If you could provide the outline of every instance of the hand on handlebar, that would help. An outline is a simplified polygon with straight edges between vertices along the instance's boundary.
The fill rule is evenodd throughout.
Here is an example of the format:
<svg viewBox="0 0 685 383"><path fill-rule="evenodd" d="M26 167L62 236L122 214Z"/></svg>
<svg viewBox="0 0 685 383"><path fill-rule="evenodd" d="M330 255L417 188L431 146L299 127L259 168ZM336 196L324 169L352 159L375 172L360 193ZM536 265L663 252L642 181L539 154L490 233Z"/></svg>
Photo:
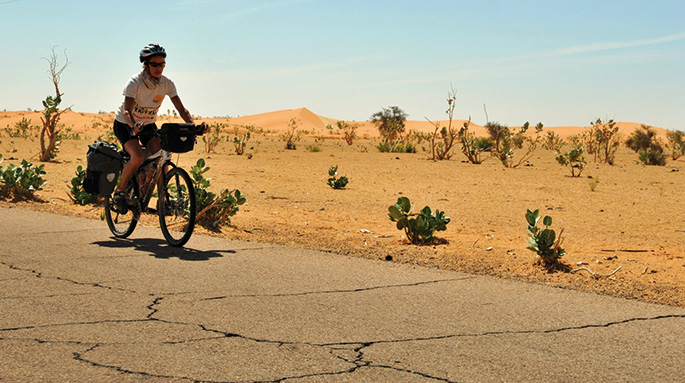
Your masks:
<svg viewBox="0 0 685 383"><path fill-rule="evenodd" d="M209 125L205 122L203 122L199 124L196 124L196 131L198 135L202 135L208 131L209 127Z"/></svg>

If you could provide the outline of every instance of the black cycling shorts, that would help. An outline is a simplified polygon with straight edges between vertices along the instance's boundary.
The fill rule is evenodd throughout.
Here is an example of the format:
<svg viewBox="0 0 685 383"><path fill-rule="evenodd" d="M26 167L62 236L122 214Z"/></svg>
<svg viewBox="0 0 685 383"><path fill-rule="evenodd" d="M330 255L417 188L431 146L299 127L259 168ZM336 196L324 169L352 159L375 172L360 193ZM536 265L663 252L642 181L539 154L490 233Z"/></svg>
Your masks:
<svg viewBox="0 0 685 383"><path fill-rule="evenodd" d="M133 137L132 128L128 125L115 120L113 129L116 136L122 144L122 146L127 142L132 139L139 139L142 146L146 146L150 139L158 135L157 131L157 127L155 123L144 125L141 131L139 132L137 137Z"/></svg>

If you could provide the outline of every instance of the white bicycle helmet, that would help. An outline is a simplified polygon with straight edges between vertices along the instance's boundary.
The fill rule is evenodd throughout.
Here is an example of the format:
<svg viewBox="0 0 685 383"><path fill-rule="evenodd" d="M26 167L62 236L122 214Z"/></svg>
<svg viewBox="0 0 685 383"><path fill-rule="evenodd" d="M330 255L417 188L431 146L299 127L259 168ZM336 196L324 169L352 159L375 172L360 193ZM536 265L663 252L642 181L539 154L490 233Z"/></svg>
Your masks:
<svg viewBox="0 0 685 383"><path fill-rule="evenodd" d="M141 63L146 62L150 58L157 55L161 55L166 58L166 52L164 48L158 44L148 44L140 51L139 58Z"/></svg>

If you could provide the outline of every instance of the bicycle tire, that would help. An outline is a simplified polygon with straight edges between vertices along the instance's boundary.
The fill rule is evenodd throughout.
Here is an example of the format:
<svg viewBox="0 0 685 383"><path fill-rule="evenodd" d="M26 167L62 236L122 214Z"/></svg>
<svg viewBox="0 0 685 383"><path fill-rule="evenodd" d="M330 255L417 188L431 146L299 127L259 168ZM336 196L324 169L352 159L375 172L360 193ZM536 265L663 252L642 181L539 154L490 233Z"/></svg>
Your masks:
<svg viewBox="0 0 685 383"><path fill-rule="evenodd" d="M128 198L128 210L125 214L121 214L114 208L114 197L116 192L116 188L111 194L105 196L105 215L108 226L113 235L118 238L127 238L132 234L137 225L140 214L140 207L138 199L139 192L139 188L136 177L132 177L126 188Z"/></svg>
<svg viewBox="0 0 685 383"><path fill-rule="evenodd" d="M196 201L194 187L191 179L187 172L181 168L175 167L164 174L164 179L158 194L157 208L162 232L165 238L170 245L176 247L180 247L186 244L190 238L194 229L196 217Z"/></svg>

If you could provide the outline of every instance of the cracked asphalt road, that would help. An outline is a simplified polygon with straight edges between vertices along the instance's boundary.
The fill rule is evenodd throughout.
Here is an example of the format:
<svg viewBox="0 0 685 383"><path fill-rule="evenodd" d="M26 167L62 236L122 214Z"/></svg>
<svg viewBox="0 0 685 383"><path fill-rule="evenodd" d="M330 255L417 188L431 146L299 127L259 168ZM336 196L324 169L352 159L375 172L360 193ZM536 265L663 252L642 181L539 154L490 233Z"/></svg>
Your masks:
<svg viewBox="0 0 685 383"><path fill-rule="evenodd" d="M113 239L104 222L16 209L0 209L0 381L159 382L566 382L685 382L685 310L530 284L290 248L194 235L184 250L167 247L158 229L139 227L129 240Z"/></svg>

